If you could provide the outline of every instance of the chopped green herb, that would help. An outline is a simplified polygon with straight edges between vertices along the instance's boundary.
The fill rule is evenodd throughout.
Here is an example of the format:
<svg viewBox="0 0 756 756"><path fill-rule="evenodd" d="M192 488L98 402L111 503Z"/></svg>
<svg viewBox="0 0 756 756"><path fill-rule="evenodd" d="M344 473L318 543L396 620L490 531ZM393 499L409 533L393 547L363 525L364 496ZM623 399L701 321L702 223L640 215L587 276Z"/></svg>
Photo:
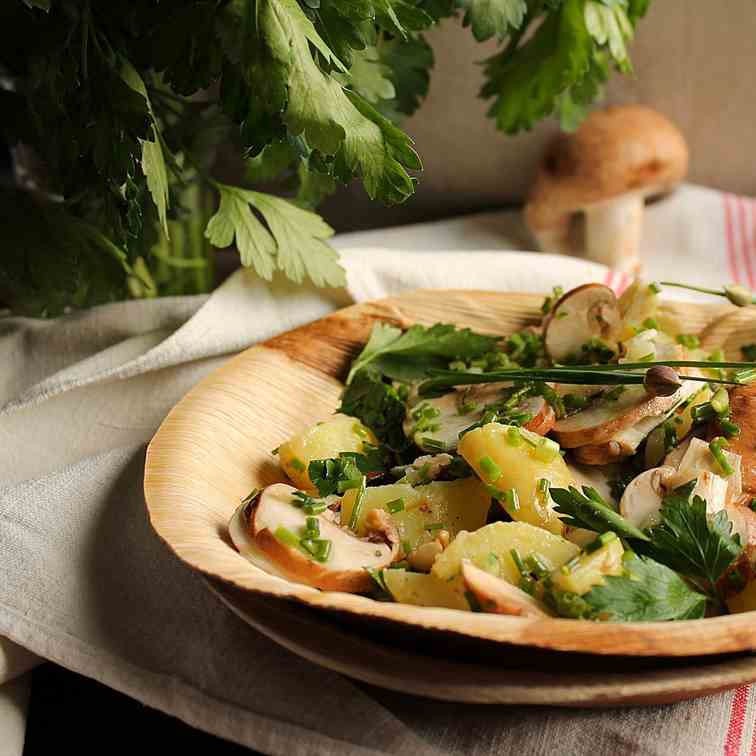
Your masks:
<svg viewBox="0 0 756 756"><path fill-rule="evenodd" d="M724 477L728 477L734 473L735 471L728 461L722 450L729 445L726 439L722 437L717 437L709 443L709 448L717 463Z"/></svg>
<svg viewBox="0 0 756 756"><path fill-rule="evenodd" d="M519 552L515 547L510 550L510 554L515 565L521 575L525 575L527 571Z"/></svg>
<svg viewBox="0 0 756 756"><path fill-rule="evenodd" d="M489 483L493 483L501 477L502 473L498 465L488 456L484 456L479 461L479 466L483 475Z"/></svg>
<svg viewBox="0 0 756 756"><path fill-rule="evenodd" d="M626 391L626 387L622 385L619 385L605 392L602 397L606 401L614 402L618 400L621 395Z"/></svg>
<svg viewBox="0 0 756 756"><path fill-rule="evenodd" d="M306 468L303 462L297 457L293 457L290 461L290 464L293 469L298 472L304 472Z"/></svg>
<svg viewBox="0 0 756 756"><path fill-rule="evenodd" d="M313 516L309 516L306 518L305 533L306 537L311 538L318 538L320 534L320 530L319 521L317 517Z"/></svg>
<svg viewBox="0 0 756 756"><path fill-rule="evenodd" d="M503 491L503 496L502 503L505 510L511 514L511 513L519 511L520 507L519 497L517 491L513 488Z"/></svg>
<svg viewBox="0 0 756 756"><path fill-rule="evenodd" d="M657 282L651 282L648 286L648 290L653 294L659 294L662 290L662 286Z"/></svg>
<svg viewBox="0 0 756 756"><path fill-rule="evenodd" d="M530 572L538 578L543 578L550 574L550 570L539 554L533 553L528 556L525 561L525 564L529 572Z"/></svg>
<svg viewBox="0 0 756 756"><path fill-rule="evenodd" d="M445 529L445 523L431 523L426 526L426 530L431 531L429 532L434 532Z"/></svg>
<svg viewBox="0 0 756 756"><path fill-rule="evenodd" d="M564 295L564 288L561 286L556 286L552 288L552 293L545 298L541 307L541 311L543 315L547 315L551 312L558 301Z"/></svg>
<svg viewBox="0 0 756 756"><path fill-rule="evenodd" d="M301 546L300 539L290 530L283 526L278 526L274 532L274 537L280 542L288 546L297 548Z"/></svg>
<svg viewBox="0 0 756 756"><path fill-rule="evenodd" d="M700 339L696 335L690 334L680 334L676 336L676 341L687 349L696 349L700 347Z"/></svg>
<svg viewBox="0 0 756 756"><path fill-rule="evenodd" d="M351 530L355 530L357 525L366 494L366 477L364 476L360 479L360 484L358 488L348 525Z"/></svg>
<svg viewBox="0 0 756 756"><path fill-rule="evenodd" d="M654 318L650 317L644 320L642 324L645 329L650 330L660 330L660 327L657 321Z"/></svg>
<svg viewBox="0 0 756 756"><path fill-rule="evenodd" d="M507 442L510 446L517 447L522 444L523 440L522 436L517 428L513 427L507 428L506 437Z"/></svg>
<svg viewBox="0 0 756 756"><path fill-rule="evenodd" d="M544 437L542 437L536 446L533 453L534 457L541 462L548 463L552 462L559 455L560 449L559 444L551 439Z"/></svg>
<svg viewBox="0 0 756 756"><path fill-rule="evenodd" d="M448 446L443 442L428 436L424 436L421 440L421 444L422 448L430 452L441 453L447 452Z"/></svg>
<svg viewBox="0 0 756 756"><path fill-rule="evenodd" d="M404 499L401 497L390 501L385 504L386 508L389 513L395 514L404 510L405 508L405 504Z"/></svg>
<svg viewBox="0 0 756 756"><path fill-rule="evenodd" d="M729 412L729 392L724 388L719 388L712 397L710 401L712 409L720 416L725 415Z"/></svg>
<svg viewBox="0 0 756 756"><path fill-rule="evenodd" d="M741 430L739 426L727 418L720 418L719 423L723 433L725 437L729 439L737 436L740 434Z"/></svg>
<svg viewBox="0 0 756 756"><path fill-rule="evenodd" d="M410 554L412 550L411 543L407 540L402 540L401 544L403 552L405 556Z"/></svg>

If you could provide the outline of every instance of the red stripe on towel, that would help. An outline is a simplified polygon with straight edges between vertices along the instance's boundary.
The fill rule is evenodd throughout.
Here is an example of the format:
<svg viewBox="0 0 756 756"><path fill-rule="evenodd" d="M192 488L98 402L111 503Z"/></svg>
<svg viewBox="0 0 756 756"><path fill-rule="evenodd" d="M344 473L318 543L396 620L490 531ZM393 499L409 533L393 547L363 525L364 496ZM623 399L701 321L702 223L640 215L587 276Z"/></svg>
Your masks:
<svg viewBox="0 0 756 756"><path fill-rule="evenodd" d="M750 215L746 211L746 203L744 198L738 197L737 199L739 224L741 237L741 258L744 264L747 277L748 286L752 289L754 288L754 279L751 256L753 230L750 221Z"/></svg>
<svg viewBox="0 0 756 756"><path fill-rule="evenodd" d="M724 756L740 756L741 750L741 744L745 720L746 710L749 693L749 686L742 686L734 692L731 706L730 721L724 745Z"/></svg>

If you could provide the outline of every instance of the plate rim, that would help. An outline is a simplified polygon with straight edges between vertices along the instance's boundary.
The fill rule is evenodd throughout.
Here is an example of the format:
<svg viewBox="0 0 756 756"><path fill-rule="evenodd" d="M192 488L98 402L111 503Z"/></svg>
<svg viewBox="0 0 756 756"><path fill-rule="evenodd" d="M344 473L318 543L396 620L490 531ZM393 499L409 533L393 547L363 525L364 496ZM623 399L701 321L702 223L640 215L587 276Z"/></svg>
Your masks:
<svg viewBox="0 0 756 756"><path fill-rule="evenodd" d="M197 549L172 542L155 499L159 495L153 476L156 461L171 424L185 409L192 399L253 355L272 355L297 369L316 371L317 360L306 352L293 359L286 347L293 341L326 333L329 327L348 330L349 323L361 318L369 324L377 319L388 320L404 325L422 320L406 316L414 299L426 295L488 300L487 305L508 300L520 307L537 308L543 296L536 294L462 290L429 290L415 289L382 299L353 305L253 346L232 357L197 383L170 411L147 447L144 485L147 513L151 527L174 554L191 568L211 578L219 579L240 590L298 601L309 606L365 616L369 614L389 621L445 631L517 646L600 655L691 657L692 646L698 656L755 650L756 646L756 612L677 622L590 623L561 618L531 619L461 612L457 610L380 602L358 595L323 591L273 576L251 564L235 551L246 566L243 581L212 571L197 555ZM724 311L721 306L695 304L698 315L703 311L710 322ZM636 644L623 650L618 635L635 638ZM665 637L663 651L653 644L660 634ZM557 638L544 631L545 626L554 630ZM712 634L721 640L716 644L707 636ZM681 303L669 302L671 306L684 307ZM587 647L586 638L596 644Z"/></svg>

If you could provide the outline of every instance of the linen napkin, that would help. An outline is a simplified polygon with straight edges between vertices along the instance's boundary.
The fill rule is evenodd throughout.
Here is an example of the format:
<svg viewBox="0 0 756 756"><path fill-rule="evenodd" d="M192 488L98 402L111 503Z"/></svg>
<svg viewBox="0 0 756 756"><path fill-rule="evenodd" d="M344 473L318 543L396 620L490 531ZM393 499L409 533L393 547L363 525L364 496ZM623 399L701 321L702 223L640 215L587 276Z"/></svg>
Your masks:
<svg viewBox="0 0 756 756"><path fill-rule="evenodd" d="M456 706L379 693L292 656L236 619L153 535L146 521L142 491L144 446L168 410L190 387L234 352L345 305L417 287L466 288L542 292L599 279L621 291L630 279L597 265L565 257L500 251L531 245L516 213L488 213L444 222L336 237L348 275L347 290L317 290L277 281L268 285L240 271L210 296L112 304L47 322L12 317L0 320L0 634L12 641L0 647L0 672L6 679L31 664L29 651L92 677L202 729L269 753L498 752L551 753L556 742L563 753L616 751L748 754L754 745L754 697L751 688L669 707L602 711ZM643 254L649 276L715 285L734 280L754 286L756 210L750 200L687 186L673 196L648 208ZM23 700L16 690L5 695L17 723Z"/></svg>

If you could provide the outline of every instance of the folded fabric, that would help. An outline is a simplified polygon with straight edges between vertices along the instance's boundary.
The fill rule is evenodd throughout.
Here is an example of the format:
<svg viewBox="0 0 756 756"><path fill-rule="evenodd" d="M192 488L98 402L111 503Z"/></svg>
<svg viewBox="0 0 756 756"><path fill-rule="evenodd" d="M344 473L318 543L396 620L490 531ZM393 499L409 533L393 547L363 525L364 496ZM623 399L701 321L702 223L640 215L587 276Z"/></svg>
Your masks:
<svg viewBox="0 0 756 756"><path fill-rule="evenodd" d="M269 753L500 752L552 753L555 742L562 753L624 751L701 754L750 752L756 708L751 688L677 706L620 711L580 711L454 706L380 693L298 659L244 625L211 595L198 578L176 560L151 532L145 517L142 486L144 446L170 407L195 383L234 352L348 304L416 287L548 291L556 284L570 286L599 279L621 290L630 280L585 261L539 254L461 251L469 244L523 245L526 235L513 214L500 213L338 238L348 276L347 290L318 290L277 281L270 286L241 271L210 296L119 303L45 322L13 317L0 320L0 446L0 634L28 650L94 678L210 732ZM754 216L748 201L689 186L675 195L649 208L645 259L650 276L716 285L732 279L752 284ZM0 674L21 668L12 646L0 647Z"/></svg>

